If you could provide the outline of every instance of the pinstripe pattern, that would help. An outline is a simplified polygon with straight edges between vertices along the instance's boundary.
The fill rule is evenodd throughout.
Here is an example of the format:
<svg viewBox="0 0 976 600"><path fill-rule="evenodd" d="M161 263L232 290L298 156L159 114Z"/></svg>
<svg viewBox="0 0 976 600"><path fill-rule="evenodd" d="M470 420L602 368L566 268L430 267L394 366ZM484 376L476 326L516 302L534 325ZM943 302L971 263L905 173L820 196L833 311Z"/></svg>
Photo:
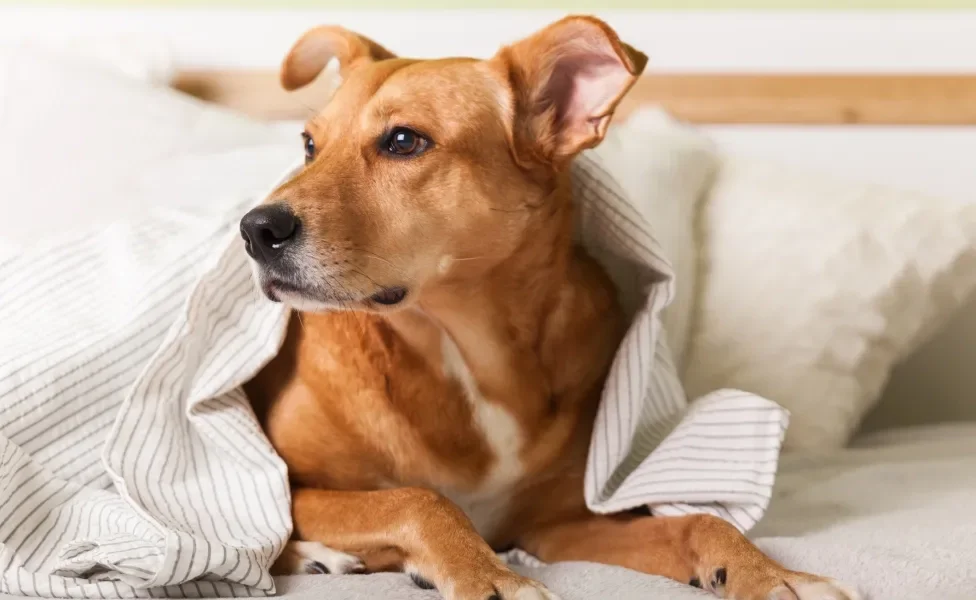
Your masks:
<svg viewBox="0 0 976 600"><path fill-rule="evenodd" d="M194 220L182 214L168 213L10 256L0 266L0 421L0 592L25 595L104 598L131 597L267 596L275 591L268 568L291 532L289 490L284 466L265 439L239 386L278 351L288 316L285 310L262 299L252 282L249 262L232 225L236 218ZM229 212L238 216L247 206L243 203Z"/></svg>
<svg viewBox="0 0 976 600"><path fill-rule="evenodd" d="M645 218L624 195L595 152L578 159L574 171L574 195L579 206L577 232L580 240L605 267L619 289L623 306L633 320L611 369L595 425L588 459L585 495L591 511L610 514L648 504L654 514L673 516L703 511L726 519L744 531L754 526L769 504L780 449L788 422L788 413L776 404L752 394L731 390L719 390L689 404L686 398L665 339L659 316L674 297L673 273Z"/></svg>
<svg viewBox="0 0 976 600"><path fill-rule="evenodd" d="M161 214L136 225L121 226L7 258L0 265L0 483L0 592L27 595L104 598L133 597L261 596L275 592L267 569L291 533L290 500L285 468L264 437L239 387L277 352L285 331L287 311L262 299L251 280L250 265L233 228L237 218L189 221ZM787 416L775 404L745 393L722 391L687 405L657 317L673 298L672 272L642 216L628 203L597 159L581 157L574 172L581 240L611 273L634 320L611 371L592 441L585 492L591 509L609 513L649 503L658 515L710 511L746 529L760 517L768 501Z"/></svg>

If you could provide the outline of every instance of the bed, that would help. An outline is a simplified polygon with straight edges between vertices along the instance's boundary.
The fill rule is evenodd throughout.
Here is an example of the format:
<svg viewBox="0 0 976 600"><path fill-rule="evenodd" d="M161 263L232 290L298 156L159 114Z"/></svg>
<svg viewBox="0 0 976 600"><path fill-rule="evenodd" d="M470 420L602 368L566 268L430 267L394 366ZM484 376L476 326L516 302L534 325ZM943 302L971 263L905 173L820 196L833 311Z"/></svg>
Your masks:
<svg viewBox="0 0 976 600"><path fill-rule="evenodd" d="M884 397L849 447L822 452L793 452L782 457L773 499L766 516L750 534L770 555L795 568L824 573L856 585L870 597L880 600L971 599L976 582L976 520L970 516L976 493L976 403L970 395L975 382L969 360L958 360L957 351L973 351L976 308L970 302L955 320L896 371ZM661 104L673 114L704 127L726 148L778 153L777 140L764 144L742 134L774 131L778 127L792 132L790 139L804 143L801 127L861 127L968 126L976 124L976 76L858 75L667 75L643 77L623 110L628 114L647 103ZM298 101L279 92L272 72L192 71L178 73L172 84L177 90L260 119L280 121L281 141L292 135L293 122L305 116L304 102L315 102L316 89L305 91ZM565 600L663 598L678 600L710 597L698 590L616 567L569 563L522 569L547 584ZM405 575L385 574L365 576L299 576L278 578L278 592L285 597L304 598L408 600L439 597L435 592L418 589Z"/></svg>

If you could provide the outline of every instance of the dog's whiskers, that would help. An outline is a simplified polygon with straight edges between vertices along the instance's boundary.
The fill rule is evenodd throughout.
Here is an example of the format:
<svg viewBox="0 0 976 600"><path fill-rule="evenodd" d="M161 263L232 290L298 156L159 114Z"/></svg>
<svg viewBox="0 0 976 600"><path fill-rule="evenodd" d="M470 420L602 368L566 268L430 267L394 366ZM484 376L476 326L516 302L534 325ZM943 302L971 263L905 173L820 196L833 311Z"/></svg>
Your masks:
<svg viewBox="0 0 976 600"><path fill-rule="evenodd" d="M488 255L481 255L483 256L463 257L455 257L451 259L454 261L467 261L476 260L489 259L494 257Z"/></svg>
<svg viewBox="0 0 976 600"><path fill-rule="evenodd" d="M302 318L301 311L295 310L295 314L300 325L304 333L307 333L307 330L305 326Z"/></svg>
<svg viewBox="0 0 976 600"><path fill-rule="evenodd" d="M363 249L358 249L358 251L362 252L367 258L371 258L385 263L397 271L397 274L402 276L405 275L404 271L395 264L389 260L383 257Z"/></svg>
<svg viewBox="0 0 976 600"><path fill-rule="evenodd" d="M350 269L350 273L356 274L365 278L373 285L378 288L384 288L380 285L367 274L357 269Z"/></svg>

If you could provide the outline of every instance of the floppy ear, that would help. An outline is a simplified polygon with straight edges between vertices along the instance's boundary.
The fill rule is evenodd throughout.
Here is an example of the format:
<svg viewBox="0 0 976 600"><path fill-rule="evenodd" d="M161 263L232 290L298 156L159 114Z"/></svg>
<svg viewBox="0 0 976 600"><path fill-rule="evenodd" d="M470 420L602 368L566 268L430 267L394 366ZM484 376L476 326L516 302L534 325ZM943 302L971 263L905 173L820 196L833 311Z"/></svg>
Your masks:
<svg viewBox="0 0 976 600"><path fill-rule="evenodd" d="M502 49L493 60L500 61L507 67L515 102L513 133L518 150L523 149L538 159L557 165L566 161L582 150L596 146L603 138L618 103L642 73L647 61L646 56L621 41L610 27L596 18L575 16L565 18L521 41Z"/></svg>
<svg viewBox="0 0 976 600"><path fill-rule="evenodd" d="M297 89L311 83L334 57L338 60L340 76L344 78L349 71L358 64L392 58L396 58L394 54L366 37L337 26L319 26L308 31L294 44L284 60L281 68L280 79L283 87L289 91Z"/></svg>

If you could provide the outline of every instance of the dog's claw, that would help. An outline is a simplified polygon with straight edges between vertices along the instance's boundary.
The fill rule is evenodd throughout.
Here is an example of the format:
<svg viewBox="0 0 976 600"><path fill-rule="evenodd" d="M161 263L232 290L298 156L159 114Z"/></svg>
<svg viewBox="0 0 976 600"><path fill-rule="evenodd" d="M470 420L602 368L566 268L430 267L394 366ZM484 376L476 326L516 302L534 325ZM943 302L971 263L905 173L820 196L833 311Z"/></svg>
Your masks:
<svg viewBox="0 0 976 600"><path fill-rule="evenodd" d="M436 589L436 586L431 582L425 578L416 573L409 573L410 578L416 586L422 589L431 590Z"/></svg>
<svg viewBox="0 0 976 600"><path fill-rule="evenodd" d="M331 572L324 564L318 561L310 561L306 563L305 571L309 574L330 574Z"/></svg>

